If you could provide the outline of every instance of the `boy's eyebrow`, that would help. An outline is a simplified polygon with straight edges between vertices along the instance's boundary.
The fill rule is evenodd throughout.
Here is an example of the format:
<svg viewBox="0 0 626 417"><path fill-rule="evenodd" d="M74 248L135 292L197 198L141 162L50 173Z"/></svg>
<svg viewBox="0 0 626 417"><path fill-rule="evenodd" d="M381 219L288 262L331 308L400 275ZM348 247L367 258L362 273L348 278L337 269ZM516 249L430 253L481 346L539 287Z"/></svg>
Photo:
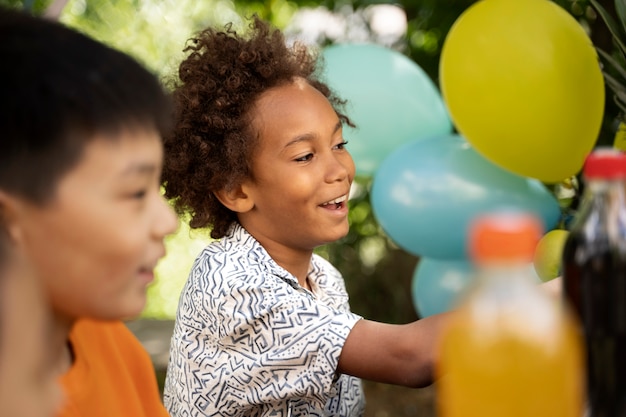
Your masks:
<svg viewBox="0 0 626 417"><path fill-rule="evenodd" d="M305 133L296 137L285 145L285 148L296 144L303 141L309 140L311 139L313 135L309 133ZM334 128L332 133L334 134L339 130L342 128L343 124L341 120L339 121L338 121Z"/></svg>
<svg viewBox="0 0 626 417"><path fill-rule="evenodd" d="M124 176L138 174L143 175L147 175L151 174L155 172L157 168L155 164L146 162L137 162L129 164L119 175Z"/></svg>

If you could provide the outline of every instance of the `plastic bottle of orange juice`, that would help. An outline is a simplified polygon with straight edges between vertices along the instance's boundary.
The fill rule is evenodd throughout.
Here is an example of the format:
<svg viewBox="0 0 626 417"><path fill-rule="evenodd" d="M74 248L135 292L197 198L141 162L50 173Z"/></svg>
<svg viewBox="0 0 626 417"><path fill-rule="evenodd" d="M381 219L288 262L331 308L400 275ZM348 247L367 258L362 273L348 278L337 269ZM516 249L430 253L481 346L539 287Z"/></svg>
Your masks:
<svg viewBox="0 0 626 417"><path fill-rule="evenodd" d="M475 220L469 234L469 252L477 270L476 285L468 291L443 333L440 346L436 386L438 416L444 417L581 417L582 413L584 379L582 345L577 323L558 299L554 299L542 291L530 273L529 266L542 231L541 223L533 216L523 213L502 212L485 215Z"/></svg>

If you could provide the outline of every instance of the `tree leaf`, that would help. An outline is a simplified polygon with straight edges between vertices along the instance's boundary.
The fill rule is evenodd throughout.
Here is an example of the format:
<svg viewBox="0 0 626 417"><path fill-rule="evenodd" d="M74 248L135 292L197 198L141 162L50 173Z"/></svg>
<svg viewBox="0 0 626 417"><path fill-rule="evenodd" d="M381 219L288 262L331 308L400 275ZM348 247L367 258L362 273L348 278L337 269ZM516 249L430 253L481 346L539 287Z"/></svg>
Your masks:
<svg viewBox="0 0 626 417"><path fill-rule="evenodd" d="M602 59L607 62L610 66L614 68L623 79L626 80L626 69L624 69L624 65L619 62L609 54L601 49L597 49L598 52ZM608 70L603 70L604 74Z"/></svg>
<svg viewBox="0 0 626 417"><path fill-rule="evenodd" d="M625 102L626 102L626 86L625 86L616 79L609 74L604 73L604 76L606 83L616 95L620 96L621 99Z"/></svg>
<svg viewBox="0 0 626 417"><path fill-rule="evenodd" d="M614 103L620 108L622 115L626 115L626 104L622 103L615 95L614 97ZM623 116L620 117L623 119Z"/></svg>
<svg viewBox="0 0 626 417"><path fill-rule="evenodd" d="M606 10L599 4L597 0L590 0L590 2L604 21L607 27L613 36L614 39L623 53L626 53L626 45L623 39L624 35L624 31L620 29L620 28L615 21Z"/></svg>
<svg viewBox="0 0 626 417"><path fill-rule="evenodd" d="M617 15L621 23L624 30L626 30L626 0L615 0L615 6Z"/></svg>

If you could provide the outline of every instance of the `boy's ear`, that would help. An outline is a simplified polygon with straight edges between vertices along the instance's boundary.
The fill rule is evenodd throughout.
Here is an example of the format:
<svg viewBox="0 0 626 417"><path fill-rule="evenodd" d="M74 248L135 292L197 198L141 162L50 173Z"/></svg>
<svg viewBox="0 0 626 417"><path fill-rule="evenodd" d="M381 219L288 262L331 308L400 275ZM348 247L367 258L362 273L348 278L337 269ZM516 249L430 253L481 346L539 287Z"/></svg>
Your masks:
<svg viewBox="0 0 626 417"><path fill-rule="evenodd" d="M11 195L0 189L0 225L5 231L13 242L20 242L22 234L21 228L20 217L19 215L20 211L19 201L17 200Z"/></svg>
<svg viewBox="0 0 626 417"><path fill-rule="evenodd" d="M250 195L246 191L245 186L239 184L234 186L216 191L213 193L219 201L227 208L237 213L244 213L250 211L254 206L254 202Z"/></svg>

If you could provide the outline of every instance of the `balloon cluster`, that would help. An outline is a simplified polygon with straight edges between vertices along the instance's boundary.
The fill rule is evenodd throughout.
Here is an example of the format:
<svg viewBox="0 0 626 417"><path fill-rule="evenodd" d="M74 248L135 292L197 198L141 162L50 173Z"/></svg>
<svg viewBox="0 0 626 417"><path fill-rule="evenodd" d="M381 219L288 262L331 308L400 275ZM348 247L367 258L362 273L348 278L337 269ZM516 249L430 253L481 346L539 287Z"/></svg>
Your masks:
<svg viewBox="0 0 626 417"><path fill-rule="evenodd" d="M386 233L398 246L420 258L413 277L413 300L418 313L422 317L448 310L472 279L472 267L466 259L467 232L470 221L479 214L501 208L513 208L533 213L542 220L546 232L555 227L561 215L557 200L544 184L561 182L578 173L597 139L604 111L604 83L597 57L591 41L579 23L563 9L549 0L481 0L468 8L453 25L444 42L440 63L441 93L422 69L402 54L391 49L365 44L334 45L323 50L327 83L349 103L348 113L359 128L344 131L359 174L372 177L371 201L375 216Z"/></svg>

